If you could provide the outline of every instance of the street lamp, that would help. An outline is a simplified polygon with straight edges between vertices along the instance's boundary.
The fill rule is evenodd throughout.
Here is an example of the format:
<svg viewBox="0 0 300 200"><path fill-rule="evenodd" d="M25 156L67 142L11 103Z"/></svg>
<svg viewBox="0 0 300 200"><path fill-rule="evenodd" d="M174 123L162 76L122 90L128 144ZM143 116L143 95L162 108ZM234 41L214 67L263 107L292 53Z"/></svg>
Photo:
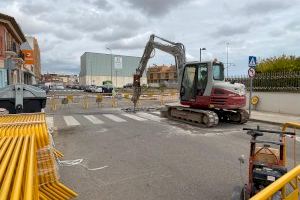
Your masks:
<svg viewBox="0 0 300 200"><path fill-rule="evenodd" d="M202 51L207 49L205 48L200 48L200 63L201 61L202 56L201 58L202 55Z"/></svg>
<svg viewBox="0 0 300 200"><path fill-rule="evenodd" d="M227 60L226 58L227 62L227 79L228 77L228 69L229 65L228 60L228 54L229 42L226 42L226 48Z"/></svg>
<svg viewBox="0 0 300 200"><path fill-rule="evenodd" d="M108 47L105 48L110 51L111 57L111 84L112 82L112 70L113 72L112 67L113 69L112 64L112 50Z"/></svg>

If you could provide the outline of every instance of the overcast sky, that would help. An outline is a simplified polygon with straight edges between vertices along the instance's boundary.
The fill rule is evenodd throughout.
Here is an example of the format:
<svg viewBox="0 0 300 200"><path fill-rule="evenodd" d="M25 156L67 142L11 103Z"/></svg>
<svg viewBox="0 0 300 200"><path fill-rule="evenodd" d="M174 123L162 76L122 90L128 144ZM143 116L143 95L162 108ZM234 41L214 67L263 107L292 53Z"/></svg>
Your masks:
<svg viewBox="0 0 300 200"><path fill-rule="evenodd" d="M141 56L145 45L151 33L153 33L170 40L183 43L186 48L188 60L199 60L199 48L204 46L207 50L203 54L203 60L216 58L226 63L226 43L229 42L229 63L236 65L229 68L229 75L246 74L249 55L255 55L262 58L284 54L282 53L300 56L300 0L184 0L44 0L0 0L0 12L14 16L25 34L35 36L38 40L41 51L43 72L69 73L76 74L80 71L80 57L85 51L94 52L110 53L105 47L110 47L115 54ZM162 52L156 51L156 57L150 60L148 64L167 64L174 63L174 59L169 55Z"/></svg>

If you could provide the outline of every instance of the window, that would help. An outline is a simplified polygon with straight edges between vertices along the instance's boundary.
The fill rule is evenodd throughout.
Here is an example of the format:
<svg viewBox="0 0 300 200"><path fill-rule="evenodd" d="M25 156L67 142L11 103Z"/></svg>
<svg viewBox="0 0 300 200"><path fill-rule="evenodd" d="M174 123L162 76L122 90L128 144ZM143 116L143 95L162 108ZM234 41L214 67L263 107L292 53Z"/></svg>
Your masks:
<svg viewBox="0 0 300 200"><path fill-rule="evenodd" d="M224 67L222 65L218 65L214 64L213 67L213 76L214 80L222 80L220 81L224 80Z"/></svg>

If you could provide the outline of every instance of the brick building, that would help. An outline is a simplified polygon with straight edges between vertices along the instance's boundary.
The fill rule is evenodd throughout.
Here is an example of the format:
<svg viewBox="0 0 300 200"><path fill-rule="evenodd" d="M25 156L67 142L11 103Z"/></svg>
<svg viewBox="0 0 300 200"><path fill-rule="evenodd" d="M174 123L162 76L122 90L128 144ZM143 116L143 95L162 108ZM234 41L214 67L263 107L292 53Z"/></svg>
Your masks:
<svg viewBox="0 0 300 200"><path fill-rule="evenodd" d="M177 82L177 71L175 66L162 65L158 66L159 65L155 65L150 67L149 67L147 71L147 83L151 86L152 84L152 86L164 84L176 84Z"/></svg>
<svg viewBox="0 0 300 200"><path fill-rule="evenodd" d="M14 18L10 16L0 13L0 87L3 87L9 84L21 83L30 84L34 81L34 74L30 69L24 68L24 56L21 51L20 47L22 43L26 42L26 39L20 27Z"/></svg>

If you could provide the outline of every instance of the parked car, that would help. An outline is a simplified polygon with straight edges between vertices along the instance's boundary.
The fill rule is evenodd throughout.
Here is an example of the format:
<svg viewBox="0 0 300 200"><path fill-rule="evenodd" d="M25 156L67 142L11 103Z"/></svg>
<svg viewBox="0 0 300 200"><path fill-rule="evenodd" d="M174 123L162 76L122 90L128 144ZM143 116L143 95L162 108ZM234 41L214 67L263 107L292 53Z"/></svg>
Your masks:
<svg viewBox="0 0 300 200"><path fill-rule="evenodd" d="M53 86L52 89L57 90L64 90L65 89L64 86L60 85L55 85L57 86Z"/></svg>
<svg viewBox="0 0 300 200"><path fill-rule="evenodd" d="M113 89L114 89L113 86L114 85L104 85L102 86L101 86L103 90L103 93L112 93Z"/></svg>
<svg viewBox="0 0 300 200"><path fill-rule="evenodd" d="M93 90L96 86L94 85L89 85L91 86L87 86L85 90L87 92L92 92Z"/></svg>
<svg viewBox="0 0 300 200"><path fill-rule="evenodd" d="M103 93L103 87L102 86L98 86L94 88L93 91L94 92L99 93Z"/></svg>
<svg viewBox="0 0 300 200"><path fill-rule="evenodd" d="M124 85L123 88L132 88L133 86L133 84L132 83L128 83Z"/></svg>

